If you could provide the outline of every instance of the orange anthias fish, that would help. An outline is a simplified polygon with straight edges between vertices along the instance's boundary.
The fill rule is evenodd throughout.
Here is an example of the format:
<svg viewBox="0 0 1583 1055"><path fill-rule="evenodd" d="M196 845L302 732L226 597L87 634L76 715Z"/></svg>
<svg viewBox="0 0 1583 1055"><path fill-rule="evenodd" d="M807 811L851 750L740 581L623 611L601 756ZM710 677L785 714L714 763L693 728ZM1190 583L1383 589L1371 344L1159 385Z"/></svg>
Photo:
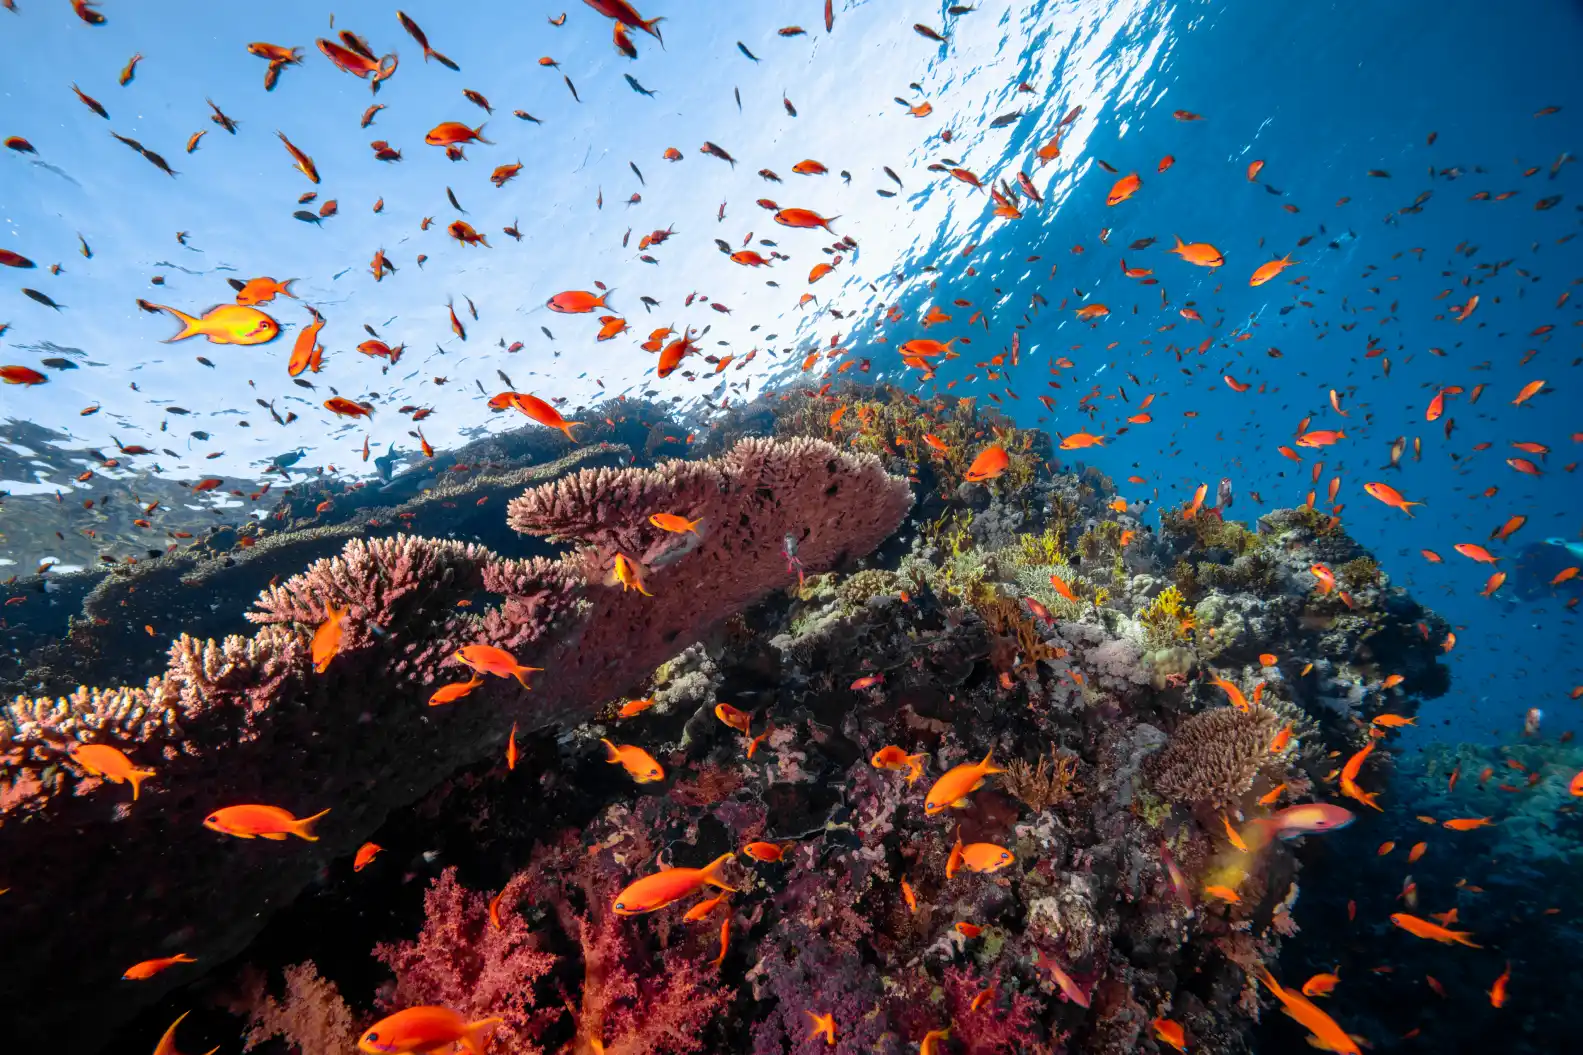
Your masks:
<svg viewBox="0 0 1583 1055"><path fill-rule="evenodd" d="M778 843L763 841L757 841L746 844L741 852L753 860L765 863L775 863L780 862L788 851L794 847L795 843Z"/></svg>
<svg viewBox="0 0 1583 1055"><path fill-rule="evenodd" d="M952 878L960 869L981 873L993 873L1012 864L1016 856L1006 848L994 843L979 842L963 845L959 834L948 858L946 869L947 879Z"/></svg>
<svg viewBox="0 0 1583 1055"><path fill-rule="evenodd" d="M1134 172L1117 180L1107 196L1107 206L1115 206L1131 198L1141 186L1142 182L1138 174Z"/></svg>
<svg viewBox="0 0 1583 1055"><path fill-rule="evenodd" d="M308 841L317 841L318 837L312 833L311 825L330 811L326 809L308 817L299 819L286 810L275 806L248 804L222 808L210 814L203 822L203 826L220 833L246 839L257 838L276 841L285 840L289 834Z"/></svg>
<svg viewBox="0 0 1583 1055"><path fill-rule="evenodd" d="M1377 810L1383 810L1376 802L1379 793L1364 793L1355 782L1363 763L1374 750L1375 743L1371 741L1364 748L1350 757L1343 767L1340 776L1340 786L1342 794Z"/></svg>
<svg viewBox="0 0 1583 1055"><path fill-rule="evenodd" d="M587 291L575 290L558 293L547 301L546 305L549 309L558 313L574 314L589 313L602 308L610 308L606 301L610 293L595 294Z"/></svg>
<svg viewBox="0 0 1583 1055"><path fill-rule="evenodd" d="M826 1042L827 1046L833 1046L837 1043L836 1036L836 1028L833 1013L827 1013L822 1015L816 1014L811 1010L804 1010L814 1024L806 1039L812 1039L822 1035Z"/></svg>
<svg viewBox="0 0 1583 1055"><path fill-rule="evenodd" d="M471 1055L483 1055L489 1045L489 1033L505 1023L501 1018L491 1017L469 1022L462 1016L446 1008L437 1006L419 1006L407 1009L382 1019L363 1033L358 1042L358 1050L365 1055L401 1055L459 1050Z"/></svg>
<svg viewBox="0 0 1583 1055"><path fill-rule="evenodd" d="M1448 829L1456 831L1468 831L1486 827L1493 826L1494 822L1489 816L1481 818L1455 818L1444 821L1442 826Z"/></svg>
<svg viewBox="0 0 1583 1055"><path fill-rule="evenodd" d="M1335 581L1332 571L1325 565L1321 563L1316 563L1311 566L1310 571L1318 581L1320 592L1325 595L1334 591Z"/></svg>
<svg viewBox="0 0 1583 1055"><path fill-rule="evenodd" d="M1333 1019L1300 993L1282 988L1264 965L1255 965L1254 973L1282 1003L1287 1014L1311 1033L1310 1042L1314 1047L1341 1055L1361 1055L1359 1044L1340 1027Z"/></svg>
<svg viewBox="0 0 1583 1055"><path fill-rule="evenodd" d="M454 703L485 682L476 673L466 681L454 681L450 684L444 684L436 689L429 699L429 707L442 707L447 703Z"/></svg>
<svg viewBox="0 0 1583 1055"><path fill-rule="evenodd" d="M952 806L966 806L965 796L981 786L987 776L1004 772L1002 768L993 766L991 750L980 763L965 763L957 765L941 776L926 794L925 812L929 815L935 815Z"/></svg>
<svg viewBox="0 0 1583 1055"><path fill-rule="evenodd" d="M279 283L271 277L260 277L248 281L238 290L235 300L238 305L253 306L270 302L278 295L296 298L289 288L297 279L289 279Z"/></svg>
<svg viewBox="0 0 1583 1055"><path fill-rule="evenodd" d="M609 753L607 760L610 764L621 764L638 784L661 781L664 777L664 771L660 764L644 749L633 745L617 745L606 739L601 738Z"/></svg>
<svg viewBox="0 0 1583 1055"><path fill-rule="evenodd" d="M718 702L713 710L717 718L729 727L739 732L743 735L750 735L751 715L726 702Z"/></svg>
<svg viewBox="0 0 1583 1055"><path fill-rule="evenodd" d="M1157 1039L1184 1054L1188 1051L1184 1029L1179 1023L1162 1016L1154 1018L1151 1023Z"/></svg>
<svg viewBox="0 0 1583 1055"><path fill-rule="evenodd" d="M298 333L288 364L288 375L295 378L310 368L315 372L319 370L322 357L322 346L317 344L318 335L326 323L326 319L313 308L308 307L313 321Z"/></svg>
<svg viewBox="0 0 1583 1055"><path fill-rule="evenodd" d="M1204 893L1207 895L1230 904L1239 904L1242 897L1233 889L1223 885L1209 885L1204 888Z"/></svg>
<svg viewBox="0 0 1583 1055"><path fill-rule="evenodd" d="M1081 449L1095 446L1104 446L1104 438L1084 432L1077 432L1065 436L1058 447L1063 450Z"/></svg>
<svg viewBox="0 0 1583 1055"><path fill-rule="evenodd" d="M490 674L501 677L515 677L524 689L530 689L525 674L539 672L543 669L519 665L510 652L485 644L471 644L458 650L453 658L481 674Z"/></svg>
<svg viewBox="0 0 1583 1055"><path fill-rule="evenodd" d="M354 872L361 872L383 848L374 842L365 842L356 853L353 864Z"/></svg>
<svg viewBox="0 0 1583 1055"><path fill-rule="evenodd" d="M1311 997L1327 997L1339 983L1339 975L1332 973L1320 973L1312 976L1302 987L1302 994Z"/></svg>
<svg viewBox="0 0 1583 1055"><path fill-rule="evenodd" d="M675 533L689 533L698 534L697 527L702 519L688 520L681 516L667 513L658 513L651 515L648 519L651 524L665 531Z"/></svg>
<svg viewBox="0 0 1583 1055"><path fill-rule="evenodd" d="M122 976L123 980L145 980L178 964L195 963L195 959L184 954L178 954L174 956L154 959L140 962L127 969Z"/></svg>
<svg viewBox="0 0 1583 1055"><path fill-rule="evenodd" d="M1004 473L1009 466L1009 456L1001 445L994 445L981 452L975 459L964 475L964 479L969 482L984 482L998 477Z"/></svg>
<svg viewBox="0 0 1583 1055"><path fill-rule="evenodd" d="M1503 973L1496 978L1488 994L1491 1005L1498 1009L1504 1006L1507 998L1507 989L1511 974L1511 964L1509 960Z"/></svg>
<svg viewBox="0 0 1583 1055"><path fill-rule="evenodd" d="M1364 485L1365 492L1388 506L1398 509L1412 517L1410 507L1423 504L1422 502L1408 501L1397 491L1387 484L1378 482L1371 482Z"/></svg>
<svg viewBox="0 0 1583 1055"><path fill-rule="evenodd" d="M316 629L312 639L311 648L313 666L316 673L323 673L338 653L343 635L343 622L349 612L348 608L337 609L331 606L325 619Z"/></svg>
<svg viewBox="0 0 1583 1055"><path fill-rule="evenodd" d="M1180 237L1175 237L1176 245L1168 251L1174 253L1184 260L1195 265L1213 269L1222 266L1225 261L1222 253L1210 243L1183 243Z"/></svg>
<svg viewBox="0 0 1583 1055"><path fill-rule="evenodd" d="M733 852L724 854L702 868L670 868L635 881L617 894L612 907L617 915L630 916L659 910L709 885L733 893L738 889L730 886L720 877L724 867L737 856Z"/></svg>
<svg viewBox="0 0 1583 1055"><path fill-rule="evenodd" d="M132 786L134 802L139 798L140 781L156 775L154 769L137 769L128 756L113 746L101 744L85 744L73 742L69 750L69 757L92 775L117 783L128 782Z"/></svg>
<svg viewBox="0 0 1583 1055"><path fill-rule="evenodd" d="M1280 258L1267 262L1256 269L1250 278L1249 285L1257 287L1273 279L1282 271L1293 263L1289 254Z"/></svg>
<svg viewBox="0 0 1583 1055"><path fill-rule="evenodd" d="M662 40L657 27L658 23L665 20L664 17L644 20L627 0L584 0L588 5L601 15L612 19L622 25L632 28L640 29L654 36L658 40Z"/></svg>
<svg viewBox="0 0 1583 1055"><path fill-rule="evenodd" d="M425 135L425 143L429 145L447 147L455 146L474 141L492 145L490 141L482 137L482 124L475 129L458 122L443 122L432 129Z"/></svg>
<svg viewBox="0 0 1583 1055"><path fill-rule="evenodd" d="M339 416L356 417L371 417L373 412L370 405L359 403L344 397L336 396L324 401L322 405L333 413Z"/></svg>
<svg viewBox="0 0 1583 1055"><path fill-rule="evenodd" d="M211 344L227 344L248 346L268 343L280 334L279 324L271 317L258 309L238 304L223 304L208 310L199 318L165 305L150 306L167 312L182 323L183 329L163 343L173 343L197 336L204 336Z"/></svg>
<svg viewBox="0 0 1583 1055"><path fill-rule="evenodd" d="M1213 682L1225 692L1230 703L1239 711L1246 712L1251 709L1248 702L1238 686L1226 679L1214 678Z"/></svg>
<svg viewBox="0 0 1583 1055"><path fill-rule="evenodd" d="M537 397L526 393L512 393L510 404L533 420L548 427L561 430L574 444L577 440L571 428L585 423L576 421L567 422L552 405Z"/></svg>
<svg viewBox="0 0 1583 1055"><path fill-rule="evenodd" d="M1417 937L1447 944L1457 943L1474 948L1483 948L1469 940L1472 932L1454 931L1432 922L1406 913L1395 913L1390 916L1390 922Z"/></svg>
<svg viewBox="0 0 1583 1055"><path fill-rule="evenodd" d="M654 706L657 701L651 698L626 701L618 711L618 715L623 718L632 717Z"/></svg>
<svg viewBox="0 0 1583 1055"><path fill-rule="evenodd" d="M1463 543L1454 545L1455 551L1464 556L1477 562L1493 564L1500 559L1490 554L1488 550L1476 544Z"/></svg>
<svg viewBox="0 0 1583 1055"><path fill-rule="evenodd" d="M642 595L648 597L654 596L644 584L638 564L624 554L617 552L614 557L609 582L621 584L623 592L633 588Z"/></svg>
<svg viewBox="0 0 1583 1055"><path fill-rule="evenodd" d="M907 754L901 747L894 745L887 745L871 757L871 764L874 768L899 771L908 770L907 783L912 784L922 777L923 765L928 759L927 753Z"/></svg>

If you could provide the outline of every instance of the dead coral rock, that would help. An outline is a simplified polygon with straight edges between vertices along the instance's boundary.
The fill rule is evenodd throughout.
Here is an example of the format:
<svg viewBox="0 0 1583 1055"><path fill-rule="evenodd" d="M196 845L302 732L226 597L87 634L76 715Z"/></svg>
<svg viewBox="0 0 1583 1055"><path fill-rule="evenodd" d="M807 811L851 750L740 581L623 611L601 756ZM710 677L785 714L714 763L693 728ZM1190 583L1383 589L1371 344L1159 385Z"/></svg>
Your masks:
<svg viewBox="0 0 1583 1055"><path fill-rule="evenodd" d="M1255 707L1245 711L1221 706L1195 715L1182 722L1166 746L1148 765L1154 790L1166 799L1184 803L1204 802L1214 806L1225 806L1247 791L1261 768L1270 763L1269 746L1282 724L1279 716L1269 708Z"/></svg>
<svg viewBox="0 0 1583 1055"><path fill-rule="evenodd" d="M221 963L253 938L272 908L289 902L331 859L348 856L394 810L415 801L457 768L496 754L514 720L525 729L586 718L592 709L639 685L656 667L725 619L796 578L782 551L788 535L809 573L869 552L897 527L912 504L907 485L870 457L844 455L823 442L746 440L717 462L675 462L653 470L590 470L532 490L511 504L511 523L520 530L577 539L581 544L561 560L508 561L479 546L404 536L355 542L261 596L258 634L215 642L177 641L164 674L139 687L81 689L68 698L19 698L0 712L0 862L23 862L37 881L6 873L7 945L30 950L0 965L0 1018L22 1024L13 1043L90 1050L141 1005L160 998L174 981L121 987L104 963L132 963L177 944L180 929L202 920L196 947L184 936L182 948L204 963ZM462 672L450 657L462 645L481 642L512 650L519 662L546 670L528 694L511 679L488 678L462 705L425 707L432 683ZM313 844L231 839L202 827L214 808L265 802L304 816L330 808ZM127 789L89 778L65 758L65 746L72 741L111 742L155 774L129 809ZM308 640L331 606L350 608L339 652L322 674L313 671ZM642 563L650 597L602 582L618 550ZM705 517L702 538L660 532L646 518L657 511ZM59 923L67 917L104 921L91 940ZM105 860L134 882L108 880Z"/></svg>

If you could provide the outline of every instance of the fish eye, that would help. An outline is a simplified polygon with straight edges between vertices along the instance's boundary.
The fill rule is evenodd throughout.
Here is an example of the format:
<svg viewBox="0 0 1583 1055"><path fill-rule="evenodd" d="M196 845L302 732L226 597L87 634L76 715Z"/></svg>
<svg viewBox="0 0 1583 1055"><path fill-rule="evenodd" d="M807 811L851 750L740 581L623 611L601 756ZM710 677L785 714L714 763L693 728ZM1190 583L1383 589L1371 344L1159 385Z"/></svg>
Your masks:
<svg viewBox="0 0 1583 1055"><path fill-rule="evenodd" d="M626 907L625 903L619 901L614 905L615 909L619 911L625 909Z"/></svg>

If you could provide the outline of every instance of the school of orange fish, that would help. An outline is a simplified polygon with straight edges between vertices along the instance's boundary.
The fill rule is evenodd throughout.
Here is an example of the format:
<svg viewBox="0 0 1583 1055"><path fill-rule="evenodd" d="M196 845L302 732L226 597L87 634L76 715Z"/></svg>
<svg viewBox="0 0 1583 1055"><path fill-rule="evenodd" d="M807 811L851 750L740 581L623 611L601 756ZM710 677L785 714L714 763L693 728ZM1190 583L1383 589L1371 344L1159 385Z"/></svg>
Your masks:
<svg viewBox="0 0 1583 1055"><path fill-rule="evenodd" d="M201 337L213 344L249 346L271 343L283 334L282 325L264 309L281 297L295 299L291 281L264 276L233 282L235 300L196 312L140 300L138 305L149 312L167 314L181 325L171 342ZM444 1007L412 1007L384 1019L363 1033L358 1048L371 1054L462 1050L479 1055L487 1050L489 1031L499 1020L468 1021ZM732 888L724 869L737 855L727 854L700 868L673 867L636 879L616 896L612 911L623 916L660 911L711 886L723 892L694 904L685 914L687 920L705 919ZM886 328L907 332L914 324L896 304L873 321L874 332L861 340L832 335L827 346L808 353L800 368L824 383L818 394L832 402L831 430L838 430L845 408L839 392L830 393L836 378L853 366L868 374L873 362L855 354L864 343L875 346L891 343ZM1286 987L1261 967L1257 977L1290 1016L1311 1033L1310 1043L1326 1051L1357 1054L1361 1045L1311 999L1327 996L1341 981L1333 974L1317 974L1298 988ZM1223 816L1228 843L1240 851L1255 851L1273 839L1333 830L1351 821L1351 813L1334 805L1312 803L1289 807L1268 818L1251 820L1240 829ZM203 824L217 833L236 838L315 840L313 825L332 810L301 818L268 804L238 804L212 812ZM1066 412L1086 415L1088 425L1059 435L1063 452L1099 446L1152 423L1151 406L1164 390L1148 391L1134 410L1104 421L1103 403L1114 400L1096 384ZM1014 223L1043 203L1038 188L1026 169L986 178L948 159L929 167L965 185L967 193L984 193L994 215ZM1293 258L1310 239L1305 236L1291 249L1256 264L1232 263L1211 242L1176 239L1168 251L1182 263L1161 266L1233 271L1253 288L1275 281L1302 261ZM1338 420L1315 425L1315 415L1305 415L1295 426L1290 443L1277 446L1273 453L1300 465L1308 455L1352 441L1346 429L1356 410L1343 406L1355 398L1356 388L1329 388L1328 407ZM509 653L480 643L460 650L455 658L473 670L470 680L439 687L429 700L431 707L458 703L488 676L514 678L527 688L534 668L522 667ZM368 81L374 91L399 71L395 54L378 56L357 33L343 28L335 39L317 39L317 50L327 60L348 74ZM988 755L980 762L959 765L940 776L922 796L925 812L934 816L961 804L999 770ZM102 744L78 744L72 749L71 760L91 774L129 784L135 802L142 781L157 778L155 770L141 767L117 748ZM626 0L584 0L587 7L607 20L614 48L631 59L638 55L632 33L646 34L661 42L660 18L645 18ZM609 341L628 331L628 321L611 307L603 284L596 291L566 290L546 298L548 310L573 316L601 312L596 341ZM922 386L930 384L944 364L960 356L953 346L971 342L961 335L945 341L910 335L896 341L899 360ZM1139 257L1156 240L1146 237L1130 244L1133 262L1118 256L1121 275L1143 286L1160 285L1160 309L1185 322L1218 328L1223 320L1208 323L1200 309L1190 305L1174 308L1162 285L1173 274L1138 265ZM566 420L553 399L508 389L488 400L490 410L515 410L543 426L562 431L574 443L579 422ZM680 334L667 326L649 332L639 347L656 358L655 375L664 378L700 353L692 329ZM1457 300L1439 317L1455 328L1476 317L1482 298L1473 288L1495 278L1509 261L1455 278L1447 271L1448 285L1441 297ZM328 320L316 307L304 305L311 319L298 332L286 368L291 377L325 370L323 335ZM1478 949L1470 932L1453 928L1459 921L1454 910L1426 918L1400 911L1389 918L1393 924L1417 938ZM963 845L959 837L950 852L947 876L961 869L988 874L1013 863L1012 851L989 842ZM977 365L987 382L1002 382L1006 398L1021 399L1012 382L1013 371L1021 366L1021 332L1031 319L1026 315L1012 327L1007 349ZM1424 406L1424 423L1439 423L1449 444L1453 431L1450 401L1461 396L1471 408L1485 392L1485 382L1466 388L1456 384L1442 384ZM1373 739L1334 773L1340 794L1367 809L1382 810L1379 791L1366 791L1358 782L1375 744ZM610 764L619 765L639 784L664 779L664 769L642 746L604 741ZM456 120L434 126L424 141L458 160L474 145L490 145L482 130ZM1256 322L1222 335L1209 332L1199 341L1165 347L1178 364L1253 339ZM271 90L283 73L305 61L302 48L254 41L244 51L267 62L264 87ZM792 230L831 232L832 219L811 210L759 199L776 223ZM1517 437L1508 441L1514 454L1504 460L1512 471L1532 477L1544 476L1550 445ZM1491 597L1501 589L1507 573L1494 569L1503 556L1474 541L1455 541L1449 547L1465 560L1492 568L1481 592ZM905 773L909 786L923 776L926 757L893 744L872 756L873 767ZM346 612L334 610L312 639L315 668L322 672L335 660ZM1136 170L1124 174L1102 160L1096 165L1117 177L1103 192L1106 207L1118 209L1148 189ZM969 481L990 481L1008 470L1008 453L997 441L981 449L964 476ZM1327 506L1339 521L1341 472L1334 471L1319 498L1325 462L1314 461L1309 471L1314 489L1305 496L1309 507ZM1361 483L1363 493L1411 518L1422 503L1380 479ZM1518 408L1533 400L1563 398L1545 378L1534 378L1499 396ZM753 737L751 716L723 702L715 708L718 718L743 736L750 757L767 733ZM791 259L772 247L768 258L745 246L735 249L721 242L722 252L733 265L756 268ZM842 253L857 248L851 238L840 236L825 251L829 258L811 270L806 281L813 285L842 265ZM1070 310L1097 335L1113 308L1093 300L1071 308L1064 299L1053 310ZM1038 147L1034 161L1041 167L1061 157L1061 133L1081 117L1082 107L1075 107L1062 119L1054 137ZM400 23L422 49L423 57L455 71L457 64L433 48L423 30L404 13L396 12ZM621 587L646 593L641 566L618 554L611 575ZM9 385L32 386L48 383L50 377L30 366L0 365L0 379ZM834 1045L843 1025L817 1008L807 1008L812 1036ZM280 142L298 172L316 186L321 180L312 158L280 132ZM144 979L193 959L179 955L137 963L124 972L127 979ZM374 405L335 395L322 403L334 415L353 418L373 415ZM1152 1023L1157 1039L1181 1051L1189 1050L1182 1026L1162 1016ZM789 849L787 844L754 841L739 852L755 861L777 861ZM445 228L448 236L465 245L489 245L486 235L459 218ZM680 510L651 518L656 527L673 532L697 531L697 523ZM357 346L360 353L397 362L404 347L372 338ZM1221 377L1231 391L1255 399L1266 386L1236 377L1229 363ZM1486 542L1505 543L1528 522L1528 515L1517 513L1500 524ZM107 17L92 0L70 0L75 13L90 27L104 24ZM1492 979L1487 999L1498 1009L1506 1000L1511 974L1510 964ZM1370 338L1363 359L1377 360L1382 380L1390 376L1391 360L1379 338ZM1216 507L1205 507L1208 485L1200 485L1183 510L1188 517L1218 515ZM1088 997L1055 963L1044 963L1070 998L1086 1006ZM1374 718L1371 736L1378 739L1413 720L1386 713ZM1459 833L1491 824L1490 817L1460 817L1440 821L1441 828ZM755 351L742 356L708 357L709 374L718 374L735 362L740 370L755 358ZM1334 573L1322 563L1312 565L1316 589L1326 594L1338 590ZM21 271L36 267L33 260L12 249L0 249L0 265ZM1063 372L1078 369L1072 360L1063 356L1050 361L1051 388L1062 389ZM953 315L938 304L931 306L919 324L924 329L953 322ZM165 159L134 140L116 137L160 170L171 171ZM397 267L381 248L373 258L369 271L377 282ZM497 166L489 178L498 187L519 176L521 163ZM921 1053L940 1052L949 1029L931 1032L920 1041ZM1408 443L1405 436L1391 443L1388 469L1400 471ZM592 31L591 20L571 21L563 14L549 20L551 25L581 32ZM178 1017L158 1044L155 1055L174 1055ZM950 36L920 23L911 29L925 39L948 47ZM1216 680L1234 706L1245 709L1250 705L1234 683ZM1236 902L1236 889L1213 884L1201 892L1209 898ZM929 434L929 451L911 451L914 458L940 458L946 455L945 445ZM398 160L400 152L381 139L372 144L376 160ZM989 311L975 308L966 325L993 332ZM792 168L799 175L827 174L827 166L809 158ZM380 850L371 842L358 851L352 868L361 871ZM1534 326L1526 337L1540 343L1554 339L1555 323ZM922 120L938 112L932 103L904 104L910 117ZM619 709L622 719L637 717L653 702L634 699ZM737 160L723 147L706 141L700 151L735 165ZM1186 880L1165 857L1173 884L1187 900L1192 896ZM670 228L641 236L640 251L671 238ZM12 135L4 141L9 150L26 153L36 149L24 136ZM934 395L979 381L976 373L927 391ZM1258 183L1267 162L1255 159L1242 174L1248 182ZM42 306L60 308L47 294L28 286L21 291ZM97 116L106 116L103 105L73 86L84 105ZM1573 565L1556 574L1549 585L1557 587L1578 575L1580 568ZM465 326L452 305L449 316L454 335L466 340ZM235 124L216 106L213 123L235 135ZM1479 191L1474 200L1503 201L1518 193ZM483 95L469 88L465 98L488 112L493 109ZM824 31L834 31L833 3L823 0ZM119 77L123 85L132 79L141 55L132 57ZM1188 123L1206 120L1201 114L1177 109L1174 119ZM1050 307L1044 295L1031 293L1029 311ZM318 206L316 218L332 216L337 207L333 199ZM952 19L969 15L975 8L959 4L947 10ZM1583 797L1583 772L1571 779L1570 794ZM515 728L507 748L508 766L517 764ZM1176 162L1169 155L1155 166L1161 178ZM1270 747L1280 751L1292 734L1288 726ZM872 687L881 679L877 675L854 682L852 689ZM206 132L200 130L186 144L188 154L196 150ZM366 129L382 106L375 103L360 121ZM1054 395L1038 396L1052 414L1059 412ZM1428 192L1400 211L1408 215L1422 207ZM1436 564L1443 559L1437 550L1425 547L1422 557ZM222 481L206 477L193 490L210 490ZM980 928L964 920L955 926L970 937ZM791 25L778 31L784 37L804 34L803 28ZM1568 304L1570 292L1561 292L1553 307L1558 312ZM1427 850L1420 841L1408 853L1414 862ZM1564 154L1549 171L1552 179L1570 158ZM1422 438L1411 438L1414 459L1421 457ZM1108 246L1109 228L1099 232L1097 249ZM1276 806L1282 787L1266 796L1265 805ZM1152 385L1128 373L1135 388L1148 390ZM815 299L804 291L795 305L800 309ZM1533 207L1544 211L1556 203L1543 197ZM939 142L950 143L950 131L931 133ZM666 151L665 158L676 162L683 156L674 148ZM1536 165L1521 173L1525 179L1542 174ZM311 190L298 202L305 207L317 198ZM1493 440L1472 445L1474 453L1492 447ZM1055 578L1055 588L1070 598L1068 586ZM722 959L729 936L729 922L722 932ZM903 895L913 905L914 895L903 880ZM1303 275L1287 281L1306 291ZM1396 844L1384 843L1378 853L1391 854ZM1518 365L1524 365L1538 353L1530 349ZM1548 117L1556 108L1543 108L1533 116ZM1457 641L1451 634L1443 645L1448 652ZM1530 713L1531 731L1537 731L1538 715ZM972 308L970 301L956 299L955 307ZM1266 665L1276 664L1276 655L1261 656ZM568 76L565 85L575 98L576 87ZM1165 332L1179 324L1174 319L1159 328ZM1136 474L1127 481L1136 485L1147 482ZM790 572L796 565L794 553L787 553ZM555 68L555 60L545 57L539 64ZM1376 170L1368 176L1387 179L1389 174ZM1571 434L1572 442L1583 441L1583 431ZM81 411L88 416L98 409L97 403ZM926 413L931 403L914 398ZM424 439L423 451L432 457L433 450ZM1269 348L1269 357L1281 357L1279 349ZM1575 461L1562 467L1566 473L1577 467ZM1454 789L1460 773L1451 774L1450 783ZM767 168L760 175L779 181ZM5 7L15 10L14 0L3 0ZM1123 401L1131 402L1125 391L1117 387ZM1492 486L1484 494L1492 498L1498 490ZM784 108L796 115L789 97ZM517 118L537 120L520 110ZM634 90L645 90L628 75ZM1235 368L1246 377L1249 366ZM521 237L508 226L504 233ZM1356 322L1340 327L1349 332Z"/></svg>

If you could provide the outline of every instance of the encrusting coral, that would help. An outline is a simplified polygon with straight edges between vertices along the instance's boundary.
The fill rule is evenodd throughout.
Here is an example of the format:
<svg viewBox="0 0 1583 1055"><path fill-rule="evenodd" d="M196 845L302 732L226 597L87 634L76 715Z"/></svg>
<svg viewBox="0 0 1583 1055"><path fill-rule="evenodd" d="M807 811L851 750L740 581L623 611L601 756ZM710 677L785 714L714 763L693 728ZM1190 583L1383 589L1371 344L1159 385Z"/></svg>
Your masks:
<svg viewBox="0 0 1583 1055"><path fill-rule="evenodd" d="M312 879L326 857L350 853L391 810L411 802L458 767L499 751L513 720L526 729L579 717L642 681L657 665L725 618L797 578L786 549L810 572L868 552L894 531L912 503L905 482L887 474L873 457L844 454L819 441L747 439L719 459L618 470L588 470L530 491L511 504L510 521L519 531L577 539L581 543L559 560L509 561L477 545L404 536L351 542L343 552L266 592L252 618L266 624L255 636L201 644L185 637L172 646L169 670L140 688L81 690L68 700L19 698L0 713L0 861L23 862L49 883L9 883L7 941L31 949L26 965L12 957L0 971L5 1006L27 1007L47 988L61 1014L92 1035L165 988L167 981L110 990L103 964L133 963L176 940L190 922L203 921L200 938L187 951L209 960L224 959L256 933L264 906L285 902ZM238 842L204 830L203 819L217 807L254 802L278 805L303 816L330 809L313 852L282 854L274 842ZM436 682L461 671L451 654L472 643L491 643L548 672L528 694L510 680L490 679L465 700L438 711L423 704ZM65 756L70 742L109 742L156 771L131 809L115 789L79 771ZM349 609L338 654L321 675L314 672L307 640L334 607ZM57 925L61 917L116 918L90 953ZM603 583L617 552L641 563L648 596ZM703 519L699 535L665 533L648 522L657 512ZM127 874L161 877L159 882L106 885L100 859L107 852Z"/></svg>

